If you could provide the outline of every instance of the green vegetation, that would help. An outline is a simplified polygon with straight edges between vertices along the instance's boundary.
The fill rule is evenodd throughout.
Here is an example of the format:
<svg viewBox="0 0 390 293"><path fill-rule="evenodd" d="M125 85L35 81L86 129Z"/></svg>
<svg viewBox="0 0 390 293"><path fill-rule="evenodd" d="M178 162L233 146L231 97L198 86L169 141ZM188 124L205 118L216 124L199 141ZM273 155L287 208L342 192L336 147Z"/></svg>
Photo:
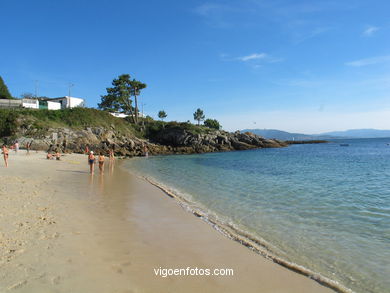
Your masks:
<svg viewBox="0 0 390 293"><path fill-rule="evenodd" d="M221 126L219 122L215 119L206 119L204 122L204 124L205 126L213 129L217 129L217 130L221 129Z"/></svg>
<svg viewBox="0 0 390 293"><path fill-rule="evenodd" d="M74 129L81 129L87 127L103 127L109 129L113 127L115 130L128 135L137 135L137 132L128 121L113 116L106 112L88 108L72 108L74 109L52 110L16 109L0 109L0 137L14 135L16 130L20 127L26 129L33 129L35 133L40 132L44 133L48 128L62 127L66 127Z"/></svg>
<svg viewBox="0 0 390 293"><path fill-rule="evenodd" d="M179 122L173 121L169 122L157 121L153 120L149 121L145 124L145 131L144 138L152 138L162 132L169 132L173 130L177 130L180 131L184 130L188 133L193 134L206 134L214 132L209 128L202 125L198 126L188 122Z"/></svg>
<svg viewBox="0 0 390 293"><path fill-rule="evenodd" d="M204 116L203 109L202 111L199 107L193 115L194 119L194 120L198 121L198 126L200 125L200 121L203 121L205 118L205 114Z"/></svg>
<svg viewBox="0 0 390 293"><path fill-rule="evenodd" d="M158 117L163 121L167 116L166 112L163 110L162 110L158 112Z"/></svg>
<svg viewBox="0 0 390 293"><path fill-rule="evenodd" d="M8 88L4 82L1 76L0 77L0 99L13 99L13 98L8 89Z"/></svg>
<svg viewBox="0 0 390 293"><path fill-rule="evenodd" d="M103 110L114 111L118 112L119 111L129 115L134 123L138 124L139 119L138 115L139 113L137 96L139 96L142 89L146 88L147 85L141 82L134 79L132 81L129 74L121 74L118 78L113 80L111 89L106 87L107 95L101 95L101 103L98 104L98 107ZM134 96L134 106L133 108L132 101L132 96Z"/></svg>
<svg viewBox="0 0 390 293"><path fill-rule="evenodd" d="M16 130L17 126L15 122L18 116L16 112L17 111L10 110L6 110L0 109L0 137L8 136L12 136Z"/></svg>

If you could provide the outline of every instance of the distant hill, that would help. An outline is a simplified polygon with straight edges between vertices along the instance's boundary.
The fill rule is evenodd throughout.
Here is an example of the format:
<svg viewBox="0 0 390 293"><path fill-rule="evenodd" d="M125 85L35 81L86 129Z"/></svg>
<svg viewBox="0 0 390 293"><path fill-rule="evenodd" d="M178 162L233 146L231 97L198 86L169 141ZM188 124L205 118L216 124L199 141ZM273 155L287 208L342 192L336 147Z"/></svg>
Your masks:
<svg viewBox="0 0 390 293"><path fill-rule="evenodd" d="M324 140L338 138L341 138L330 135L310 135L299 133L291 133L284 131L272 129L243 129L245 130L241 130L241 132L251 132L253 133L269 139L273 138L281 140Z"/></svg>
<svg viewBox="0 0 390 293"><path fill-rule="evenodd" d="M355 129L343 131L338 131L322 133L317 135L311 135L299 133L292 133L284 131L272 129L245 129L240 132L251 132L258 135L268 139L273 138L283 140L325 140L347 138L379 138L390 137L390 130L364 129Z"/></svg>
<svg viewBox="0 0 390 293"><path fill-rule="evenodd" d="M353 130L340 131L328 132L320 135L338 136L336 137L341 136L351 138L379 138L390 137L390 130L386 130L368 129L351 129Z"/></svg>

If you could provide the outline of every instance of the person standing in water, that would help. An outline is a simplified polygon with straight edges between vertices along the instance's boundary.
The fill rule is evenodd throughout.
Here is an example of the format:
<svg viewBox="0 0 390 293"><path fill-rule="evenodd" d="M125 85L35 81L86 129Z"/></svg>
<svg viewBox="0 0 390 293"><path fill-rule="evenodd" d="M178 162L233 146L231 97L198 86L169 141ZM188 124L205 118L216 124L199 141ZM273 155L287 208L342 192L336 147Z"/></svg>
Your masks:
<svg viewBox="0 0 390 293"><path fill-rule="evenodd" d="M94 172L94 167L95 159L94 152L92 151L90 151L88 157L88 163L90 167L90 173L93 174Z"/></svg>
<svg viewBox="0 0 390 293"><path fill-rule="evenodd" d="M104 166L105 158L103 154L101 153L99 153L98 160L100 173L103 174L104 170Z"/></svg>
<svg viewBox="0 0 390 293"><path fill-rule="evenodd" d="M19 145L18 141L16 141L14 146L15 148L15 153L18 153L19 149Z"/></svg>
<svg viewBox="0 0 390 293"><path fill-rule="evenodd" d="M8 167L8 160L9 152L5 144L4 146L3 144L2 149L3 156L5 163L5 167Z"/></svg>

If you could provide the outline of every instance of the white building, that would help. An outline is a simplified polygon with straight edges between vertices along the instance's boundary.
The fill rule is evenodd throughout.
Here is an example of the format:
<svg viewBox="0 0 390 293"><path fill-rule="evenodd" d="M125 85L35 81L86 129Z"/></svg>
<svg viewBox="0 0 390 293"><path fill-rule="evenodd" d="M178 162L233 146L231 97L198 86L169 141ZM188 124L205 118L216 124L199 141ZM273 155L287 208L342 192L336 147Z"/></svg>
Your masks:
<svg viewBox="0 0 390 293"><path fill-rule="evenodd" d="M55 98L48 100L48 101L60 103L61 107L61 109L71 108L80 107L85 107L85 100L81 98L66 96L64 97Z"/></svg>
<svg viewBox="0 0 390 293"><path fill-rule="evenodd" d="M22 107L25 108L39 109L39 101L36 99L22 99Z"/></svg>
<svg viewBox="0 0 390 293"><path fill-rule="evenodd" d="M119 118L125 118L130 116L132 115L123 114L125 113L115 112L108 112L113 116ZM146 116L146 114L139 113L138 116L140 118L145 118ZM134 117L134 114L133 115Z"/></svg>
<svg viewBox="0 0 390 293"><path fill-rule="evenodd" d="M66 96L64 97L56 98L50 99L52 98L22 99L0 99L0 108L19 108L40 109L58 110L62 109L80 107L85 107L85 99L79 98Z"/></svg>
<svg viewBox="0 0 390 293"><path fill-rule="evenodd" d="M48 100L47 103L47 109L50 110L60 110L61 108L61 103L59 102L53 102Z"/></svg>
<svg viewBox="0 0 390 293"><path fill-rule="evenodd" d="M123 113L115 112L110 112L111 115L118 118L125 118L129 116L129 115Z"/></svg>

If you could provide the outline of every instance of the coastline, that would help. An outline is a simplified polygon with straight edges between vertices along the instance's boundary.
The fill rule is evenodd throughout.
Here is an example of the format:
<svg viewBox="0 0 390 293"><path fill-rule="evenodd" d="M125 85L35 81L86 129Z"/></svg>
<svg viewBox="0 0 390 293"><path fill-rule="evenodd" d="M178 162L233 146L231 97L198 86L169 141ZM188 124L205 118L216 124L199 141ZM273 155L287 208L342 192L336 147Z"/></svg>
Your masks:
<svg viewBox="0 0 390 293"><path fill-rule="evenodd" d="M10 168L0 167L0 174L5 180L1 186L0 201L3 210L0 216L2 222L1 237L2 247L0 262L2 269L0 275L0 291L11 292L39 292L51 290L58 292L184 292L238 292L334 292L304 276L276 264L235 241L229 239L220 233L216 233L212 226L189 213L157 187L124 171L117 165L112 171L107 164L103 177L97 173L91 177L88 173L85 155L64 155L61 161L47 161L43 153L33 153L28 156L22 151L17 155L10 153ZM187 268L234 268L234 276L170 276L165 278L154 274L153 268Z"/></svg>
<svg viewBox="0 0 390 293"><path fill-rule="evenodd" d="M296 273L300 274L313 280L324 286L341 293L353 293L352 290L335 281L302 266L286 260L278 256L272 252L271 245L264 240L257 238L245 231L238 228L231 224L224 223L215 218L211 218L208 213L198 206L194 207L194 203L190 202L186 199L173 191L168 187L147 176L142 176L135 173L131 173L135 176L157 187L168 196L176 201L188 212L201 219L212 227L217 231L226 237L250 249L265 258Z"/></svg>

